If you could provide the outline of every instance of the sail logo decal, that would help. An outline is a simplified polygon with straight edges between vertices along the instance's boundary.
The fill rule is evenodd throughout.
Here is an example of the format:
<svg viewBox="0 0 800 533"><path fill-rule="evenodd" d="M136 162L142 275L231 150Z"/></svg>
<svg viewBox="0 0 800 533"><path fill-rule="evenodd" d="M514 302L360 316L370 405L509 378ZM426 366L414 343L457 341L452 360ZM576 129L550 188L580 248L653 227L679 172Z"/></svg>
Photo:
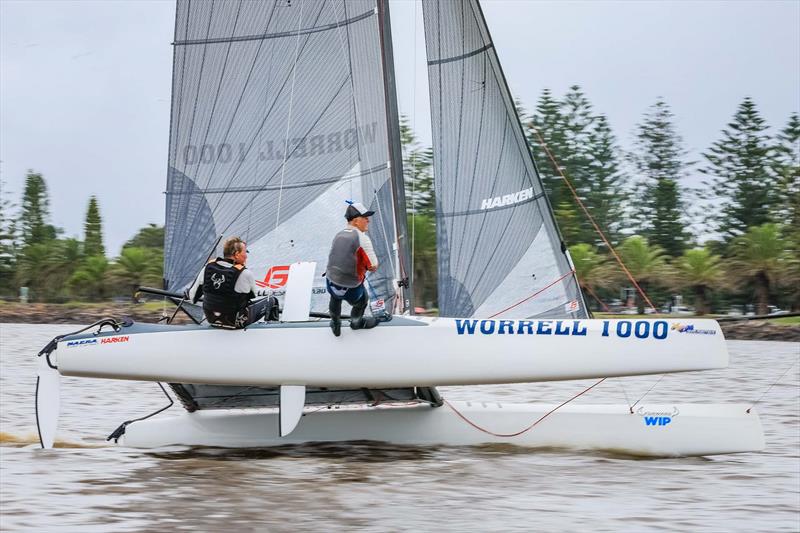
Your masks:
<svg viewBox="0 0 800 533"><path fill-rule="evenodd" d="M67 342L66 347L77 347L91 345L97 345L97 338L92 338L90 339L85 339L70 341Z"/></svg>
<svg viewBox="0 0 800 533"><path fill-rule="evenodd" d="M589 335L588 324L581 320L521 320L455 319L455 328L458 335L532 335L585 336ZM661 320L652 321L642 320L635 321L621 320L615 321L603 320L599 331L593 330L593 335L598 333L602 337L613 337L625 339L652 339L661 340L666 339L669 331L669 325L667 321Z"/></svg>
<svg viewBox="0 0 800 533"><path fill-rule="evenodd" d="M357 128L350 128L325 134L293 138L289 139L287 153L287 143L283 140L267 140L263 142L261 150L254 150L252 144L242 142L233 145L229 143L195 145L190 143L183 148L183 158L186 165L221 163L241 163L249 158L255 158L259 161L282 161L284 157L293 158L301 158L325 155L351 150L360 145L374 144L376 140L377 122L373 122Z"/></svg>
<svg viewBox="0 0 800 533"><path fill-rule="evenodd" d="M267 272L264 279L255 281L257 286L263 288L277 289L285 286L288 280L289 269L289 265L272 266Z"/></svg>
<svg viewBox="0 0 800 533"><path fill-rule="evenodd" d="M552 321L548 320L539 321L521 320L517 321L511 320L474 320L456 319L456 330L459 335L473 335L477 333L485 335L497 334L538 335L562 335L587 336L587 327L578 320L571 321L563 320Z"/></svg>
<svg viewBox="0 0 800 533"><path fill-rule="evenodd" d="M689 324L673 323L671 329L680 333L696 334L711 335L716 335L716 330L710 329L696 329L693 325Z"/></svg>
<svg viewBox="0 0 800 533"><path fill-rule="evenodd" d="M643 406L637 410L637 414L641 416L646 426L657 427L664 427L671 423L673 418L679 415L680 413L677 407L674 405L672 411L646 411Z"/></svg>
<svg viewBox="0 0 800 533"><path fill-rule="evenodd" d="M492 209L520 203L534 197L533 189L532 187L510 194L489 198L482 199L480 209L483 210Z"/></svg>
<svg viewBox="0 0 800 533"><path fill-rule="evenodd" d="M107 337L101 338L101 344L122 343L129 342L130 338L129 336L120 336L116 337Z"/></svg>

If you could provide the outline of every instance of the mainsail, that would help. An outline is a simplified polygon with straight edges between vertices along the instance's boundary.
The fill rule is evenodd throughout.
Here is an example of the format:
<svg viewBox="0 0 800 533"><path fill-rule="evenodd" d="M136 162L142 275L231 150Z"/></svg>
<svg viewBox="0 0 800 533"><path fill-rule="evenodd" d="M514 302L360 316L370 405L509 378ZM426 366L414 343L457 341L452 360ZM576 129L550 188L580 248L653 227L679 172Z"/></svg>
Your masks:
<svg viewBox="0 0 800 533"><path fill-rule="evenodd" d="M192 282L220 236L238 235L246 240L250 253L248 268L253 269L262 291L281 295L291 262L317 261L312 311L328 310L323 275L332 238L343 226L347 199L363 203L376 212L370 230L380 269L370 274L367 285L373 302L383 300L387 311L407 309L409 301L396 302L396 283L405 277L404 203L388 9L385 0L177 0L167 195L165 251L165 288L175 292ZM187 409L275 407L278 388L171 383L172 388ZM440 404L436 389L424 387L386 390L307 389L306 404L355 403L419 399Z"/></svg>
<svg viewBox="0 0 800 533"><path fill-rule="evenodd" d="M423 5L431 105L436 203L437 243L439 262L439 307L441 316L518 318L539 317L586 317L587 313L569 258L565 251L537 170L530 154L516 110L483 16L477 0L449 1L423 0Z"/></svg>
<svg viewBox="0 0 800 533"><path fill-rule="evenodd" d="M394 243L397 239L391 175L390 129L398 127L387 116L387 90L384 73L377 0L271 0L178 0L175 30L172 105L166 211L165 288L177 292L189 284L198 273L219 236L239 235L248 242L249 265L264 292L275 291L280 296L291 262L317 261L312 310L327 310L323 275L332 238L344 225L345 200L359 201L376 211L370 230L381 267L368 278L372 299L386 301L387 310L392 310L396 289L395 280L403 278Z"/></svg>

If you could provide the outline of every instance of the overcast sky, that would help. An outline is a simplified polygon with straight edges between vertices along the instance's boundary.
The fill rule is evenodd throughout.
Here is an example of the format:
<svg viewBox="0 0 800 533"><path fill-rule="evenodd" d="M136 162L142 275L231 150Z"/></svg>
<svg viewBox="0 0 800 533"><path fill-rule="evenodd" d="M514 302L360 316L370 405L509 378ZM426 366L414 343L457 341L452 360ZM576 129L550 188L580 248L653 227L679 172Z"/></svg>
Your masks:
<svg viewBox="0 0 800 533"><path fill-rule="evenodd" d="M122 244L148 222L163 224L170 100L174 1L30 1L0 0L0 175L5 193L18 204L27 168L43 173L50 188L52 222L71 236L82 237L82 224L90 194L98 195L109 255L117 255ZM657 97L663 96L676 114L677 127L695 158L718 138L745 96L752 96L769 125L782 129L791 113L800 110L800 1L581 1L487 1L482 4L495 45L514 96L532 109L544 87L560 96L574 83L582 86L597 111L607 115L621 145L629 147L634 127ZM429 139L428 108L420 5L408 0L391 2L400 105L424 140Z"/></svg>

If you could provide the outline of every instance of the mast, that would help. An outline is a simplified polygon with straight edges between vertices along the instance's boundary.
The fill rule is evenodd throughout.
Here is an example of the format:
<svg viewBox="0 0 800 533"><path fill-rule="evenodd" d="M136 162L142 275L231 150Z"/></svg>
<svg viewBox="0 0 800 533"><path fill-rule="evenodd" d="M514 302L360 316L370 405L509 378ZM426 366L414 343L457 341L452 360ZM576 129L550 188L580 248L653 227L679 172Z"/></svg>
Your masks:
<svg viewBox="0 0 800 533"><path fill-rule="evenodd" d="M393 209L395 221L397 253L400 268L398 279L403 312L410 311L413 315L413 292L410 283L410 259L406 215L406 210L402 150L400 139L399 118L396 91L390 17L388 0L377 0L377 9L384 83L385 107L386 111L389 154L393 202Z"/></svg>

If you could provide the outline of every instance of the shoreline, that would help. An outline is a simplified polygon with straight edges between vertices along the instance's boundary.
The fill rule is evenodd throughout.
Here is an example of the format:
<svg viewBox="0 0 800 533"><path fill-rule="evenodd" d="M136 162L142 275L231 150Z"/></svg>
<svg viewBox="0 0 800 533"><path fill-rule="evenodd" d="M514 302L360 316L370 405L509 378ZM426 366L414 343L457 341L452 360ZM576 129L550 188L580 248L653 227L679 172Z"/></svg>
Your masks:
<svg viewBox="0 0 800 533"><path fill-rule="evenodd" d="M160 304L149 303L145 304L121 303L108 302L104 303L44 304L40 303L26 304L4 302L0 304L0 323L51 324L70 324L83 325L92 323L104 317L129 317L137 322L156 323L163 315L163 309ZM789 325L772 323L768 320L744 320L740 322L720 322L722 330L727 340L769 340L793 342L800 342L800 325ZM174 324L190 324L190 320L180 313L176 316ZM166 309L170 317L175 308L170 304ZM703 317L679 317L684 320Z"/></svg>

